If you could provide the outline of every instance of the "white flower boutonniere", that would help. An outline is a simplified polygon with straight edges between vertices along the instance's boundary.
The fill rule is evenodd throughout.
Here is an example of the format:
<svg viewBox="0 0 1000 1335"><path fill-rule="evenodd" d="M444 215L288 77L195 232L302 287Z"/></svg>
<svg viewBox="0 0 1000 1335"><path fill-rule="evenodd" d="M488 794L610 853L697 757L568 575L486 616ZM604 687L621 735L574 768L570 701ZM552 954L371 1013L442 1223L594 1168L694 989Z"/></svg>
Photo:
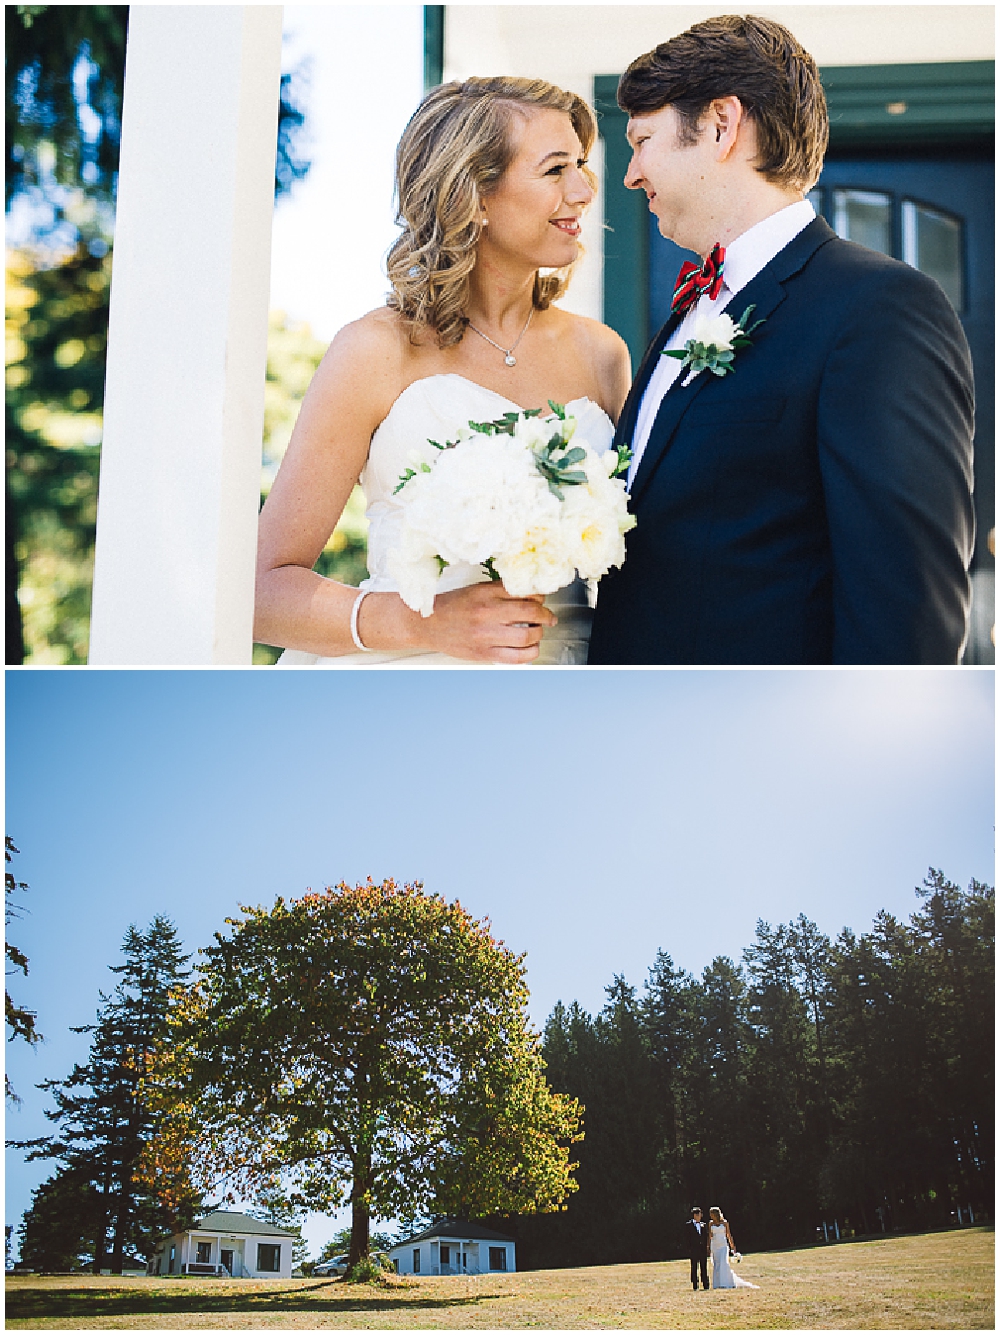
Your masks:
<svg viewBox="0 0 1000 1335"><path fill-rule="evenodd" d="M726 312L710 316L700 314L696 316L693 337L687 340L683 349L665 350L660 354L680 360L689 370L682 386L687 386L701 371L706 370L717 376L722 377L734 370L735 353L753 342L749 335L764 323L763 318L747 328L747 322L755 307L751 304L736 323Z"/></svg>

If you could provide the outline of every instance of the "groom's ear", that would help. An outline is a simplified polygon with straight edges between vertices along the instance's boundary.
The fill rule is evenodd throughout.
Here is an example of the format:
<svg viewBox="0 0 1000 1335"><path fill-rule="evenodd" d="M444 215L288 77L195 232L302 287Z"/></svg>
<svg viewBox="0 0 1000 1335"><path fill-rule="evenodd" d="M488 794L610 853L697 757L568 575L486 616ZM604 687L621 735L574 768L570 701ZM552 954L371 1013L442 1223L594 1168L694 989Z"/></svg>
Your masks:
<svg viewBox="0 0 1000 1335"><path fill-rule="evenodd" d="M735 96L729 96L724 98L716 99L709 105L707 118L709 131L716 145L716 160L723 161L730 157L737 145L741 129L746 126L747 120L745 111L739 98Z"/></svg>

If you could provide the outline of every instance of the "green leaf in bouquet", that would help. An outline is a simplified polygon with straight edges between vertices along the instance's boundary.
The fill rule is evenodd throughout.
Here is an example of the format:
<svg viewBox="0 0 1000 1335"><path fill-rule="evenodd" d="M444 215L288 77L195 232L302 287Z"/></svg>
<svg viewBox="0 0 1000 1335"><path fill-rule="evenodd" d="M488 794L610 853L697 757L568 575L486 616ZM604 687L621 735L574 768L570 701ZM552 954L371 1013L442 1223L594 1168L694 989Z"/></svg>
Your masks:
<svg viewBox="0 0 1000 1335"><path fill-rule="evenodd" d="M616 451L618 458L618 462L611 476L616 477L626 474L633 456L633 452L630 446L624 443L619 443L616 447Z"/></svg>
<svg viewBox="0 0 1000 1335"><path fill-rule="evenodd" d="M548 400L548 405L555 416L561 420L565 420L566 414L564 405L559 404L551 400Z"/></svg>

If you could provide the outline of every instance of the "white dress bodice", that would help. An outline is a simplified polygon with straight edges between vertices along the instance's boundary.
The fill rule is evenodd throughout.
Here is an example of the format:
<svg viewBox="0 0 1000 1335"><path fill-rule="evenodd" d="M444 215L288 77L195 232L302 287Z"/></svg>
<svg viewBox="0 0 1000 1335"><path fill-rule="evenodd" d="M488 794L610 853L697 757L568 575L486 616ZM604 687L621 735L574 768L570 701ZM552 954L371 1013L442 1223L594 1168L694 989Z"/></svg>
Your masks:
<svg viewBox="0 0 1000 1335"><path fill-rule="evenodd" d="M431 439L443 443L471 421L490 421L522 406L458 374L437 374L415 381L404 389L374 433L360 481L366 500L369 525L367 560L369 574L359 587L374 592L395 592L397 587L386 571L386 554L398 544L405 509L393 492L411 461L411 452ZM585 663L596 590L580 579L546 599L546 605L556 611L560 624L545 631L537 664ZM279 660L282 666L314 665L335 666L455 666L463 662L445 655L393 650L325 657L288 649ZM599 454L610 445L614 432L613 424L601 407L585 397L565 405L579 421L581 433ZM488 579L480 566L455 564L444 569L438 591L445 592Z"/></svg>

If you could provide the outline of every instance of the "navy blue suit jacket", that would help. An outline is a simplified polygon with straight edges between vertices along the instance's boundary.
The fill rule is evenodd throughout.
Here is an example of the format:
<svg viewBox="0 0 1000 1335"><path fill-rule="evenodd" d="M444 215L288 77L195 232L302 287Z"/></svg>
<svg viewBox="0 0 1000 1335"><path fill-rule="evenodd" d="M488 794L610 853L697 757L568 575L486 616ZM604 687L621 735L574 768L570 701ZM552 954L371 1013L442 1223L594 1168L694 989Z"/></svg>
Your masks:
<svg viewBox="0 0 1000 1335"><path fill-rule="evenodd" d="M729 303L733 319L754 304L751 320L765 320L724 379L704 371L686 388L680 375L661 403L630 492L637 526L627 537L627 562L600 582L589 661L596 664L955 664L963 648L970 598L968 571L974 536L972 492L973 386L971 356L958 318L939 285L916 269L840 239L817 217ZM651 343L621 415L616 440L631 443L640 399L662 349L677 324L675 316Z"/></svg>

